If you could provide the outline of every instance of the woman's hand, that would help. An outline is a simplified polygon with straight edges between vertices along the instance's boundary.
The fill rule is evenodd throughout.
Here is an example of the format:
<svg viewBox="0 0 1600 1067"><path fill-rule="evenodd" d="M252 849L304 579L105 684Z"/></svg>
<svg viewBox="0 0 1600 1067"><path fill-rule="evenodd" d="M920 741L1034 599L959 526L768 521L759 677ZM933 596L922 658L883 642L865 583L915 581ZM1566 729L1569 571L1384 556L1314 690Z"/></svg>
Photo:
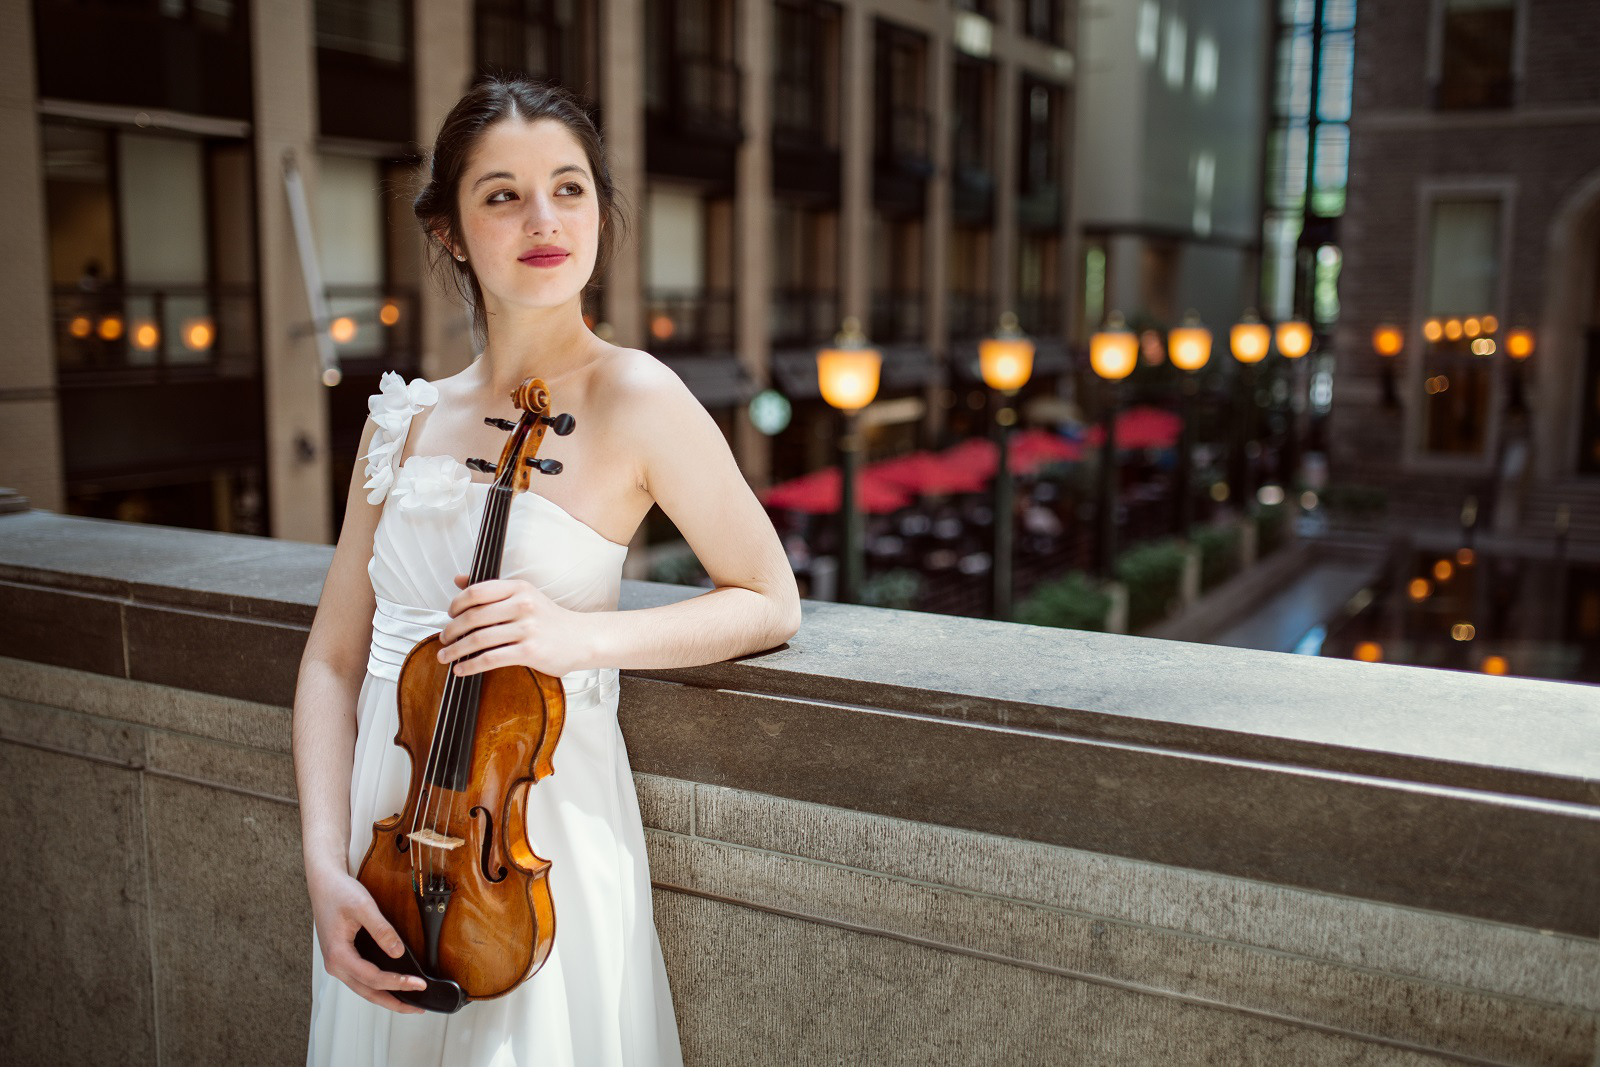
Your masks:
<svg viewBox="0 0 1600 1067"><path fill-rule="evenodd" d="M496 579L469 585L469 575L456 575L455 583L464 590L449 605L450 622L441 630L440 662L454 664L454 674L466 675L509 665L524 665L556 678L592 665L592 614L562 608L534 585L520 579Z"/></svg>
<svg viewBox="0 0 1600 1067"><path fill-rule="evenodd" d="M311 875L308 871L308 888L318 940L323 956L325 970L366 1000L399 1013L420 1014L425 1010L402 1002L391 993L395 990L422 990L427 986L421 978L389 972L363 959L352 944L357 932L363 926L382 949L397 959L402 953L401 940L379 910L368 890L354 877L342 870Z"/></svg>

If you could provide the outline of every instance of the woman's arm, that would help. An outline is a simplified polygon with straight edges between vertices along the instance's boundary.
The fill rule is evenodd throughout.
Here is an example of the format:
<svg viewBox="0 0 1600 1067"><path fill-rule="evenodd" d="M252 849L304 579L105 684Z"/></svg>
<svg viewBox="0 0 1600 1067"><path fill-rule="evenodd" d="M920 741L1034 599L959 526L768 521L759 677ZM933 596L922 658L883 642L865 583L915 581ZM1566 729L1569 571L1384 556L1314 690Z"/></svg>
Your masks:
<svg viewBox="0 0 1600 1067"><path fill-rule="evenodd" d="M801 623L801 604L794 575L773 525L742 474L719 427L674 371L649 356L635 355L608 385L608 431L628 436L628 451L640 457L640 483L679 529L717 587L680 603L625 611L575 612L559 607L540 591L522 582L488 581L468 587L452 601L440 659L447 662L487 649L456 667L462 675L519 662L554 675L590 668L672 668L712 663L775 647L795 635Z"/></svg>
<svg viewBox="0 0 1600 1067"><path fill-rule="evenodd" d="M375 601L366 568L381 507L367 503L362 462L358 457L339 538L302 657L295 693L292 738L307 882L326 969L367 999L398 1011L418 1012L384 991L421 985L420 981L402 980L361 959L351 944L357 928L364 926L391 955L399 955L399 939L365 890L348 872L350 785L357 728L356 705L366 666ZM376 427L369 419L357 453L364 456Z"/></svg>

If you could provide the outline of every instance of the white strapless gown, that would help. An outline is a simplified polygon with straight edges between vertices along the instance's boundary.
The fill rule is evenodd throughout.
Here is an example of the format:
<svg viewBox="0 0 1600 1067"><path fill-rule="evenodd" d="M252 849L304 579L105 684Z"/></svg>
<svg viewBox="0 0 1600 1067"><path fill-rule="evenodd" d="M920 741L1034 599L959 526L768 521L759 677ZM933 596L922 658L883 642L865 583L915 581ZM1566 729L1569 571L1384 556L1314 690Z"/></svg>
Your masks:
<svg viewBox="0 0 1600 1067"><path fill-rule="evenodd" d="M320 949L313 945L313 997L308 1064L330 1067L411 1067L680 1067L682 1059L669 986L653 918L649 870L638 800L618 719L618 670L606 668L563 675L567 714L551 774L529 789L527 832L538 853L553 862L549 880L558 923L554 947L540 971L505 997L468 1003L457 1015L402 1015L369 1003L323 970ZM488 483L455 484L454 500L413 478L412 500L405 500L409 470L452 465L438 457L412 457L383 506L369 569L377 602L370 659L360 694L351 793L350 871L356 872L370 843L372 823L401 810L409 783L409 756L393 742L397 727L397 680L404 657L416 642L443 629L457 573L469 573ZM546 498L528 490L514 497L501 570L502 577L525 579L570 610L615 610L627 547L610 541ZM409 417L394 436L403 444Z"/></svg>

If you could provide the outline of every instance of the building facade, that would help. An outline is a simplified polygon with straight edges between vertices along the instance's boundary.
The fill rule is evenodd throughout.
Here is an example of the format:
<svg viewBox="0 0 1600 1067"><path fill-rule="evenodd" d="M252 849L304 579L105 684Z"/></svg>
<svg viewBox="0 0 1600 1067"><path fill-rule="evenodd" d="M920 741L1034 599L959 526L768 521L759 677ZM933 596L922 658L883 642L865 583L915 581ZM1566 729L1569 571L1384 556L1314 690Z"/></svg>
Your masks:
<svg viewBox="0 0 1600 1067"><path fill-rule="evenodd" d="M1600 75L1591 59L1600 38L1600 8L1584 0L1436 0L1417 4L1363 3L1357 28L1355 109L1351 122L1349 204L1345 220L1332 463L1334 478L1475 486L1506 485L1526 469L1531 493L1579 501L1600 487ZM1404 342L1398 355L1386 358L1374 351L1375 330L1395 326ZM1530 331L1513 343L1512 330Z"/></svg>
<svg viewBox="0 0 1600 1067"><path fill-rule="evenodd" d="M984 423L975 344L1011 309L1040 344L1032 393L1051 395L1067 365L1073 257L1069 229L1075 8L1064 0L613 0L593 4L491 0L232 0L136 4L40 0L7 7L3 97L11 157L0 179L25 224L7 263L6 307L17 333L0 371L0 477L41 508L326 542L336 535L367 398L383 370L442 377L474 358L466 313L432 278L410 205L428 147L447 109L483 71L559 81L584 99L602 128L617 181L635 208L629 241L587 301L586 316L617 343L649 350L677 370L723 427L748 478L758 486L832 461L835 417L818 396L813 353L853 315L885 353L880 403L866 413L869 449L885 454ZM783 393L793 417L770 436L752 424L747 402L766 388Z"/></svg>

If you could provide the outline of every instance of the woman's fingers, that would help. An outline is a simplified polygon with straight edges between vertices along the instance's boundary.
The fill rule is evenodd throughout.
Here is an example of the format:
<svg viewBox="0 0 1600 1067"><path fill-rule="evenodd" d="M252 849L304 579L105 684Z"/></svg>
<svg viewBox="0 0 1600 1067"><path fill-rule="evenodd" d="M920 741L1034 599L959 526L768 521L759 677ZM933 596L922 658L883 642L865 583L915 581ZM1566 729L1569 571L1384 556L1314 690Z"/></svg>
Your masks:
<svg viewBox="0 0 1600 1067"><path fill-rule="evenodd" d="M442 648L439 654L441 662L458 662L476 653L516 643L522 639L525 631L514 621L477 629L455 642Z"/></svg>
<svg viewBox="0 0 1600 1067"><path fill-rule="evenodd" d="M466 637L472 632L486 626L513 621L519 617L518 605L514 600L504 599L476 606L452 619L440 632L441 643L447 648Z"/></svg>

